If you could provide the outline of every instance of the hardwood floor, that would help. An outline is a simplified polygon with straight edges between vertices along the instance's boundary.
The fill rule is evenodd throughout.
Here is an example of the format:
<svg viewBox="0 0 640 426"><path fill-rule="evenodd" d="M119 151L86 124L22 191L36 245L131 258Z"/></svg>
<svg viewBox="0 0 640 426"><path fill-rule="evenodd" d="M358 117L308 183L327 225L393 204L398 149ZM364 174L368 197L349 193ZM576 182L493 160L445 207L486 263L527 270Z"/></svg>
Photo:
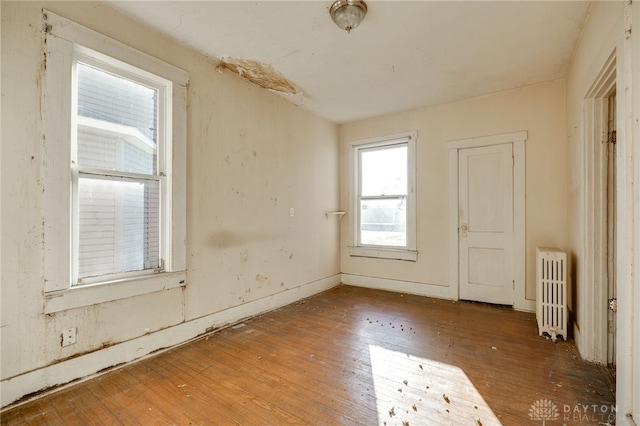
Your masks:
<svg viewBox="0 0 640 426"><path fill-rule="evenodd" d="M342 286L210 335L199 340L127 366L2 413L2 425L26 424L165 425L286 425L487 425L560 424L605 424L616 401L601 367L581 360L573 341L553 343L538 336L535 315L506 308L467 302L454 302L389 292Z"/></svg>

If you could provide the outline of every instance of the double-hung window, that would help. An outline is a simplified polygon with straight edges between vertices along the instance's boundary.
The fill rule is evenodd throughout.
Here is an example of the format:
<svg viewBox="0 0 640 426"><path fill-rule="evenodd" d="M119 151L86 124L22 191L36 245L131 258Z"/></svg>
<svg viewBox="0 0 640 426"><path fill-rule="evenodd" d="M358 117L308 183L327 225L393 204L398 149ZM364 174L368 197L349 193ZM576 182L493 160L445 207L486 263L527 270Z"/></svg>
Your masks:
<svg viewBox="0 0 640 426"><path fill-rule="evenodd" d="M72 286L127 277L163 270L164 248L161 238L166 232L161 223L161 199L165 198L169 183L166 179L170 159L163 155L169 143L164 132L165 112L168 106L167 81L137 70L126 70L112 64L103 63L77 52L73 63L72 146L71 152L73 247L72 259L73 271Z"/></svg>
<svg viewBox="0 0 640 426"><path fill-rule="evenodd" d="M415 175L414 164L416 132L402 134L351 143L353 199L351 207L354 233L353 238L355 243L350 249L350 255L357 256L376 257L407 260L416 260L415 241Z"/></svg>
<svg viewBox="0 0 640 426"><path fill-rule="evenodd" d="M188 76L184 71L47 11L47 39L45 103L45 292L47 303L44 311L50 312L123 298L185 285L185 230L186 90Z"/></svg>

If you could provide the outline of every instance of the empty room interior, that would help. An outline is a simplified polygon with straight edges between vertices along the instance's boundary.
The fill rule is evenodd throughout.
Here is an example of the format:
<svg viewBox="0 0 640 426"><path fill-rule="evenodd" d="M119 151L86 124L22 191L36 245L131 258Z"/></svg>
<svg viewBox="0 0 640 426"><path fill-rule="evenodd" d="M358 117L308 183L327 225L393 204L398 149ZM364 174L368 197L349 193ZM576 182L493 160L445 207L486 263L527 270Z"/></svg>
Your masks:
<svg viewBox="0 0 640 426"><path fill-rule="evenodd" d="M1 424L485 425L562 424L640 425L640 3L625 1L192 1L2 1L1 6L1 309Z"/></svg>

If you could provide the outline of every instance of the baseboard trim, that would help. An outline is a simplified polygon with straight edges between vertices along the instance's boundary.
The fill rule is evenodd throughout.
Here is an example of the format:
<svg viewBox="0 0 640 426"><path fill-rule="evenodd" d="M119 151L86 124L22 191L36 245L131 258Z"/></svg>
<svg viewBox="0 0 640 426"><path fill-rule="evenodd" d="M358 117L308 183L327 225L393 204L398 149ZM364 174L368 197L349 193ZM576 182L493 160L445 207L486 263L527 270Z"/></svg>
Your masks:
<svg viewBox="0 0 640 426"><path fill-rule="evenodd" d="M515 301L513 306L515 310L527 312L536 312L536 300L525 299L523 300L517 300Z"/></svg>
<svg viewBox="0 0 640 426"><path fill-rule="evenodd" d="M203 317L185 322L172 327L60 362L7 379L0 382L1 403L3 408L13 407L104 373L115 367L130 363L189 342L207 333L219 330L227 326L297 301L337 286L341 284L341 273L331 276L263 298Z"/></svg>
<svg viewBox="0 0 640 426"><path fill-rule="evenodd" d="M458 296L457 289L452 289L451 287L431 284L413 282L348 274L342 273L342 284L390 291L451 300L458 300ZM515 310L530 312L536 312L536 302L531 300L514 302L513 306Z"/></svg>
<svg viewBox="0 0 640 426"><path fill-rule="evenodd" d="M456 300L452 296L450 286L445 286L405 281L348 274L342 274L342 284L370 288L423 296L433 297L451 300Z"/></svg>

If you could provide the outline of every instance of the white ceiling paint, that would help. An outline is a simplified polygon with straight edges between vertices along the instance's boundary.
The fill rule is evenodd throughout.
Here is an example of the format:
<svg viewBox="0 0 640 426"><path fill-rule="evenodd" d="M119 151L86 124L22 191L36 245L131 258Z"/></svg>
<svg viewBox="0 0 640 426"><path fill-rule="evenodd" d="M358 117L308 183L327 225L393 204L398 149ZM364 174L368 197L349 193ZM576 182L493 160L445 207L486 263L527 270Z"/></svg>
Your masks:
<svg viewBox="0 0 640 426"><path fill-rule="evenodd" d="M233 57L260 61L271 65L302 91L302 96L291 97L292 101L336 124L434 105L565 77L571 57L589 8L588 1L528 1L368 1L369 11L363 23L349 34L336 27L329 17L328 9L332 1L110 1L115 8L213 58Z"/></svg>

